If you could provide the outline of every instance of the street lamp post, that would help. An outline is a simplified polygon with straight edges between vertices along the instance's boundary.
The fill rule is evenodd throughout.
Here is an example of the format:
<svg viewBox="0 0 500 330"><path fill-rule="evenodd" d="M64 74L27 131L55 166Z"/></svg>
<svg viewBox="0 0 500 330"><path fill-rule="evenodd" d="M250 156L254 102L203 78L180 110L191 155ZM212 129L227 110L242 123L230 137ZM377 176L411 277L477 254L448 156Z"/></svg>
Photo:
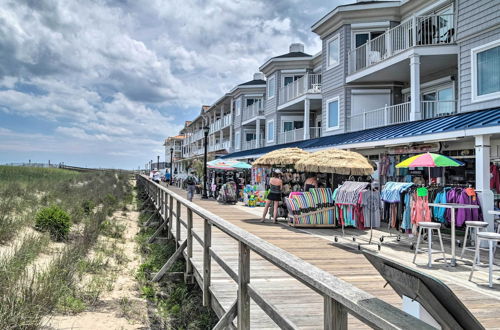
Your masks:
<svg viewBox="0 0 500 330"><path fill-rule="evenodd" d="M157 159L157 169L159 172L160 168L160 163L159 159L160 161L160 157L158 154Z"/></svg>
<svg viewBox="0 0 500 330"><path fill-rule="evenodd" d="M173 185L173 156L174 148L171 147L170 150L170 157L171 155L170 160L170 184Z"/></svg>
<svg viewBox="0 0 500 330"><path fill-rule="evenodd" d="M209 129L208 125L203 128L204 134L204 154L203 173L203 190L202 199L208 199L207 190L207 154L208 150L207 145L208 139Z"/></svg>

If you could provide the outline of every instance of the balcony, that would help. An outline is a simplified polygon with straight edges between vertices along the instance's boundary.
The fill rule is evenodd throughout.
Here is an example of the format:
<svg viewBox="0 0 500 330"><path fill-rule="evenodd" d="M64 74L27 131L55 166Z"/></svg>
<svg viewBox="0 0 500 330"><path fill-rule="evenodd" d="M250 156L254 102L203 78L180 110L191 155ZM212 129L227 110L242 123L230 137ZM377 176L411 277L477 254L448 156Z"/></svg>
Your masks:
<svg viewBox="0 0 500 330"><path fill-rule="evenodd" d="M223 141L223 142L208 146L208 150L209 152L213 152L221 150L227 150L229 151L231 144L229 140L225 140L227 141Z"/></svg>
<svg viewBox="0 0 500 330"><path fill-rule="evenodd" d="M279 93L279 106L283 105L308 93L319 94L321 93L321 74L311 74L307 73L302 77L287 85L280 88Z"/></svg>
<svg viewBox="0 0 500 330"><path fill-rule="evenodd" d="M299 128L301 129L288 130L290 131L283 132L278 134L278 144L300 141L304 140L304 128ZM311 127L310 130L310 137L311 139L320 137L321 135L321 127Z"/></svg>
<svg viewBox="0 0 500 330"><path fill-rule="evenodd" d="M410 102L403 103L367 111L362 113L353 115L349 117L349 131L356 131L401 123L410 121ZM422 119L428 119L446 116L456 113L456 101L452 100L450 101L421 101L421 109Z"/></svg>
<svg viewBox="0 0 500 330"><path fill-rule="evenodd" d="M248 150L253 149L260 148L264 147L264 140L265 139L261 138L258 144L256 139L248 141L244 141L242 144L242 150Z"/></svg>
<svg viewBox="0 0 500 330"><path fill-rule="evenodd" d="M209 125L210 131L210 133L213 133L231 125L232 119L231 115L229 114L230 115L223 116L222 119L219 119Z"/></svg>
<svg viewBox="0 0 500 330"><path fill-rule="evenodd" d="M253 119L257 118L256 117L264 115L264 104L262 100L260 100L246 107L245 108L242 115L242 121L244 122Z"/></svg>
<svg viewBox="0 0 500 330"><path fill-rule="evenodd" d="M392 57L414 46L425 46L448 45L455 42L454 14L444 14L442 15L417 16L389 30L383 34L352 50L348 53L349 67L349 74L352 74Z"/></svg>

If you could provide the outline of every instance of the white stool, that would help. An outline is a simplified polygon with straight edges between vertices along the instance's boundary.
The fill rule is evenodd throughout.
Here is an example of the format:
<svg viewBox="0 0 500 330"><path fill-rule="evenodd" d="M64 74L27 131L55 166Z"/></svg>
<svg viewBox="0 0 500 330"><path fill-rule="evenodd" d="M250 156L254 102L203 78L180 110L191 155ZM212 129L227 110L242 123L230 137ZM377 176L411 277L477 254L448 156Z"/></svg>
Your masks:
<svg viewBox="0 0 500 330"><path fill-rule="evenodd" d="M432 231L437 230L439 238L441 250L440 251L436 250L436 252L442 252L445 263L447 263L443 244L440 230L441 224L434 222L418 222L419 230L417 239L417 243L413 260L413 263L415 263L416 257L419 251L428 251L428 267L431 268L432 266ZM422 236L423 232L427 228L428 236L428 249L419 249Z"/></svg>
<svg viewBox="0 0 500 330"><path fill-rule="evenodd" d="M460 257L461 258L463 258L463 253L464 255L465 250L474 251L475 251L475 248L467 248L467 241L469 230L470 228L471 235L471 239L470 239L472 242L472 236L474 239L474 244L477 245L477 235L480 231L480 229L486 229L488 225L488 223L483 221L465 221L466 227L463 245L462 251ZM473 236L473 229L475 235Z"/></svg>
<svg viewBox="0 0 500 330"><path fill-rule="evenodd" d="M479 266L480 254L480 250L479 248L481 240L485 240L488 241L489 247L489 260L488 264L489 282L490 289L493 285L492 280L493 280L492 275L493 270L494 248L494 244L496 245L500 240L500 234L492 232L481 232L477 234L477 239L474 259L471 271L469 278L469 281L471 281L473 274L476 265Z"/></svg>

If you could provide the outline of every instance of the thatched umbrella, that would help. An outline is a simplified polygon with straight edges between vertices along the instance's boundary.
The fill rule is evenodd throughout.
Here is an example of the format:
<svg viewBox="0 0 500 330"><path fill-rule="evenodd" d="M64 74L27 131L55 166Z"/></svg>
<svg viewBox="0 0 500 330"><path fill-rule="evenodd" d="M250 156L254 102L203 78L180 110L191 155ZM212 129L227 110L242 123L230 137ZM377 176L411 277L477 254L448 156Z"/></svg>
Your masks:
<svg viewBox="0 0 500 330"><path fill-rule="evenodd" d="M308 158L311 154L299 148L285 148L281 149L275 150L264 155L259 158L252 163L252 167L267 167L278 166L276 167L293 165L302 159Z"/></svg>
<svg viewBox="0 0 500 330"><path fill-rule="evenodd" d="M311 172L332 173L344 175L371 175L374 171L373 167L364 156L358 153L345 150L337 149L332 148L312 153L307 157L299 161L295 164L295 168L300 171L307 172Z"/></svg>

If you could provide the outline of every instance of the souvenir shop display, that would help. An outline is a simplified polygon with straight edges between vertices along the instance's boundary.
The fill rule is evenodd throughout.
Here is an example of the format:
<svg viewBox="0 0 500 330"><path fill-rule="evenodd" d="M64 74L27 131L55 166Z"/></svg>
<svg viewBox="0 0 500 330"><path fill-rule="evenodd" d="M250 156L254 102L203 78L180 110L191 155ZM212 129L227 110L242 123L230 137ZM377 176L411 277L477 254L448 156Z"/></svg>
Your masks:
<svg viewBox="0 0 500 330"><path fill-rule="evenodd" d="M450 157L443 155L428 152L410 157L399 163L394 168L428 168L428 183L430 184L432 180L431 177L431 168L435 168L454 167L464 166L464 163Z"/></svg>
<svg viewBox="0 0 500 330"><path fill-rule="evenodd" d="M235 182L234 181L231 181L224 183L221 188L218 195L217 200L220 203L230 204L234 204L236 203L238 199L237 192L237 186Z"/></svg>
<svg viewBox="0 0 500 330"><path fill-rule="evenodd" d="M252 207L261 206L265 206L265 202L267 197L267 191L263 190L260 190L258 185L246 185L243 189L243 201L246 206Z"/></svg>
<svg viewBox="0 0 500 330"><path fill-rule="evenodd" d="M290 197L285 198L285 203L288 210L288 224L293 227L335 227L335 222L334 201L332 197L332 190L329 188L313 188L308 192L297 192L290 195Z"/></svg>

